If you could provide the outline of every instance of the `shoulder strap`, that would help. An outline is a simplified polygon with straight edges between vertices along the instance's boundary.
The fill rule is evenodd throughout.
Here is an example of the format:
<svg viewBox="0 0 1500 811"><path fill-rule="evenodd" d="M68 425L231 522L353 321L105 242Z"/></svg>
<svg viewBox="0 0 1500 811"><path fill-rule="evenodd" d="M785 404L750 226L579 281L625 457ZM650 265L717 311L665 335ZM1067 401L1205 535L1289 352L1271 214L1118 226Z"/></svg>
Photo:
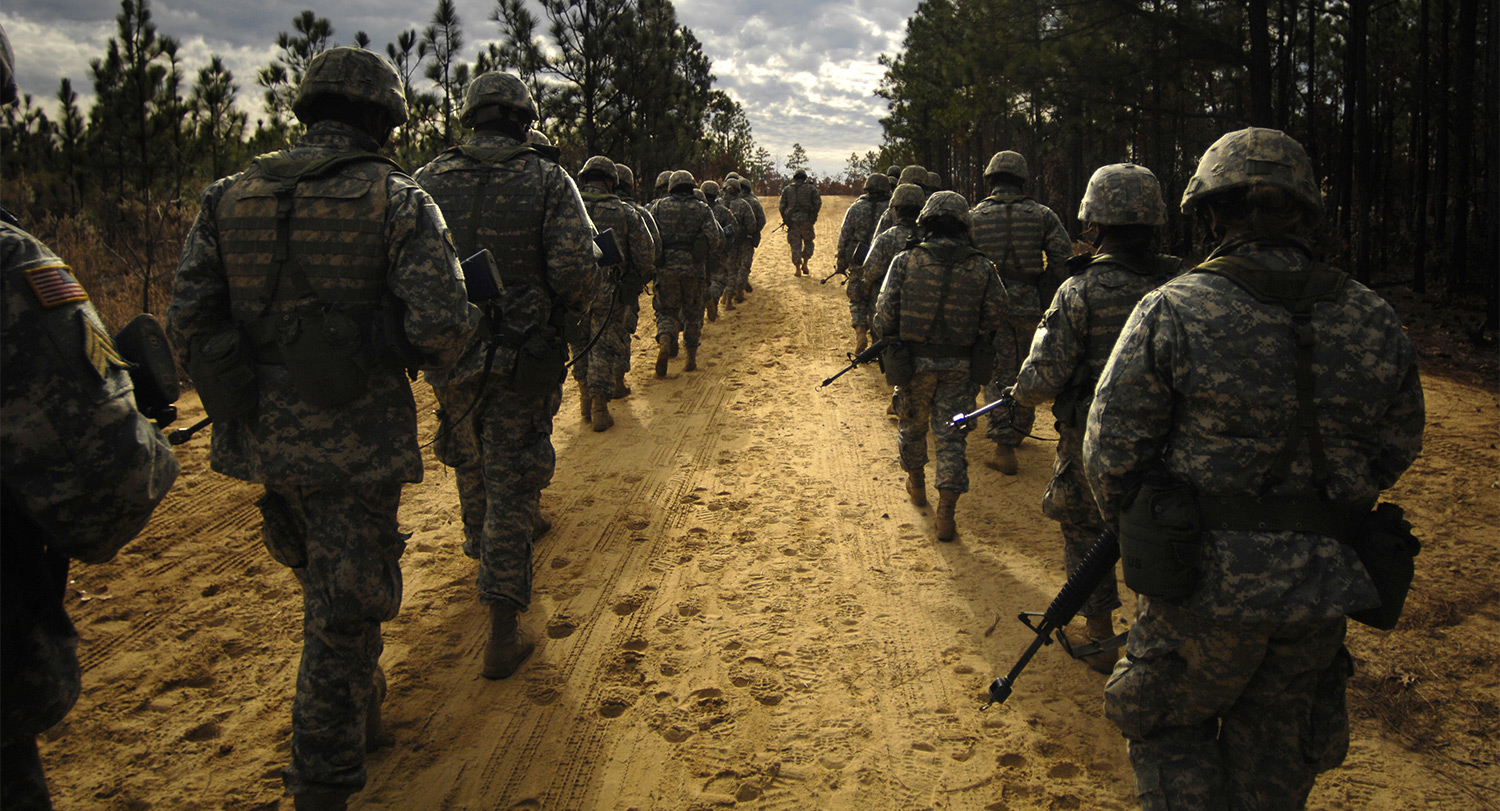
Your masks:
<svg viewBox="0 0 1500 811"><path fill-rule="evenodd" d="M1312 326L1312 309L1316 303L1335 300L1341 294L1348 277L1341 270L1316 262L1303 271L1271 271L1247 257L1223 256L1211 259L1198 266L1194 271L1214 274L1229 279L1263 303L1282 305L1291 313L1296 341L1296 372L1297 412L1286 443L1279 453L1262 487L1263 492L1289 476L1291 465L1303 440L1307 442L1312 465L1313 480L1325 497L1331 471L1320 434L1315 401L1315 379L1312 363L1316 338Z"/></svg>

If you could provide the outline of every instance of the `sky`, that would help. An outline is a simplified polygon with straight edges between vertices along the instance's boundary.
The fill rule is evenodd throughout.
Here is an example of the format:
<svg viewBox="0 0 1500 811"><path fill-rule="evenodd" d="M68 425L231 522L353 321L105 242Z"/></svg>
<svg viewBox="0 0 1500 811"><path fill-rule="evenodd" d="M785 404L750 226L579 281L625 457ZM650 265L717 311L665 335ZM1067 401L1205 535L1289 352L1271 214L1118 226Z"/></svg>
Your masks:
<svg viewBox="0 0 1500 811"><path fill-rule="evenodd" d="M899 52L907 18L915 11L917 0L674 0L680 23L693 30L713 64L716 86L742 105L756 140L782 168L795 143L809 154L809 170L819 175L841 175L851 153L863 154L881 145L880 116L887 112L884 100L874 95L883 74L878 57ZM252 122L260 110L255 71L277 56L276 33L292 31L291 21L307 7L333 24L335 44L352 44L356 32L365 31L378 53L403 30L426 27L436 4L401 0L148 0L158 34L175 37L189 83L213 53L222 57L239 85L242 105L252 108ZM15 52L20 89L52 113L60 79L69 77L85 114L93 98L89 61L104 55L117 27L119 0L4 0L0 17ZM499 28L488 19L497 0L454 0L465 33L464 60L472 62L483 43L495 39Z"/></svg>

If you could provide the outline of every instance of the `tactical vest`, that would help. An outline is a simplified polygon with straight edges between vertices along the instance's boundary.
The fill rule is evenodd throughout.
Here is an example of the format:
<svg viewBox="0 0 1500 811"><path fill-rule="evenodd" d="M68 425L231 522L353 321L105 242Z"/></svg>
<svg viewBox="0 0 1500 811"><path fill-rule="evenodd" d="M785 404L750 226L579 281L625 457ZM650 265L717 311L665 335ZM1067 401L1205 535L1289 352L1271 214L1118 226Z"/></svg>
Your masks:
<svg viewBox="0 0 1500 811"><path fill-rule="evenodd" d="M544 154L526 143L509 147L489 148L464 144L448 149L419 173L419 182L443 211L460 257L467 257L483 248L490 249L497 262L503 284L508 290L514 286L546 289L546 265L543 228L546 215Z"/></svg>
<svg viewBox="0 0 1500 811"><path fill-rule="evenodd" d="M996 266L1002 279L1008 286L1021 282L1029 283L1044 270L1044 253L1041 248L1045 234L1045 215L1039 210L1030 212L1024 204L1033 202L1029 197L1006 194L986 197L972 212L972 234L974 243Z"/></svg>
<svg viewBox="0 0 1500 811"><path fill-rule="evenodd" d="M789 196L787 208L787 219L793 222L809 220L815 217L814 202L817 188L810 183L805 181L800 183L794 183L788 188Z"/></svg>
<svg viewBox="0 0 1500 811"><path fill-rule="evenodd" d="M707 256L707 240L701 232L703 215L713 216L706 207L690 196L685 197L674 194L657 202L655 214L664 250L690 253L696 262L703 262Z"/></svg>
<svg viewBox="0 0 1500 811"><path fill-rule="evenodd" d="M937 358L968 358L975 340L982 297L972 290L954 288L954 277L961 265L972 257L984 258L981 252L967 244L941 244L922 242L913 249L914 255L929 257L922 263L938 265L939 272L935 274L908 275L901 293L901 340L915 342L913 356ZM953 312L960 305L965 311Z"/></svg>

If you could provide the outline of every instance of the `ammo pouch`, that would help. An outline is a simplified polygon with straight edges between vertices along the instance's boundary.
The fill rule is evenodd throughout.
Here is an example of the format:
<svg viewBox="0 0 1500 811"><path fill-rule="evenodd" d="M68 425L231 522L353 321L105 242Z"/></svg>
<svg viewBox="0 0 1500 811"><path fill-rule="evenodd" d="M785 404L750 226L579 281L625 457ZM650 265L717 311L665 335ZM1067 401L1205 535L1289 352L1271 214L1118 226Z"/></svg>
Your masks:
<svg viewBox="0 0 1500 811"><path fill-rule="evenodd" d="M1162 477L1147 479L1125 505L1119 519L1119 540L1124 579L1127 586L1140 594L1169 601L1178 601L1186 597L1196 588L1200 575L1203 529L1196 497L1191 485Z"/></svg>
<svg viewBox="0 0 1500 811"><path fill-rule="evenodd" d="M1414 575L1414 557L1420 552L1421 544L1411 532L1411 524L1404 519L1404 509L1392 503L1380 503L1377 508L1364 516L1358 533L1347 542L1353 547L1373 582L1381 599L1381 606L1348 613L1349 618L1378 629L1387 630L1394 628L1401 614Z"/></svg>
<svg viewBox="0 0 1500 811"><path fill-rule="evenodd" d="M879 358L880 366L889 385L894 386L906 386L910 384L915 375L915 366L911 346L898 341L892 341L883 351Z"/></svg>
<svg viewBox="0 0 1500 811"><path fill-rule="evenodd" d="M542 330L530 334L523 343L516 347L516 358L508 386L514 392L523 396L542 397L556 389L565 378L568 355L568 345L566 341L550 335L551 330Z"/></svg>
<svg viewBox="0 0 1500 811"><path fill-rule="evenodd" d="M360 323L345 313L327 307L315 309L299 309L296 315L286 319L276 330L276 339L293 387L304 402L322 408L337 408L356 400L368 391L369 374L360 357L364 342Z"/></svg>
<svg viewBox="0 0 1500 811"><path fill-rule="evenodd" d="M997 353L992 339L987 335L982 335L973 345L970 356L970 378L973 383L982 387L988 385L994 372L997 362Z"/></svg>
<svg viewBox="0 0 1500 811"><path fill-rule="evenodd" d="M237 325L231 325L212 334L194 339L191 346L187 370L194 382L205 410L211 419L220 423L233 420L246 420L254 417L258 404L258 390L253 358L248 338Z"/></svg>

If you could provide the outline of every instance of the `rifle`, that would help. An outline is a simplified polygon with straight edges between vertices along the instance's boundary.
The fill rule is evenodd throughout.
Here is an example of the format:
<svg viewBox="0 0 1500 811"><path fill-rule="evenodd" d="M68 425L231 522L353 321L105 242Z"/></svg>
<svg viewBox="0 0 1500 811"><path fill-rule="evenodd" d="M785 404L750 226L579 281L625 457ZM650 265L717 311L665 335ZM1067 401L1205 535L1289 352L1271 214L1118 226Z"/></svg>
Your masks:
<svg viewBox="0 0 1500 811"><path fill-rule="evenodd" d="M774 229L771 233L773 234L777 232L786 229L788 226L788 224L784 219L783 222Z"/></svg>
<svg viewBox="0 0 1500 811"><path fill-rule="evenodd" d="M824 380L818 388L820 389L829 385L838 378L860 365L869 363L878 359L881 353L891 342L889 338L881 338L873 343L865 350L857 354L847 354L850 363L832 376Z"/></svg>
<svg viewBox="0 0 1500 811"><path fill-rule="evenodd" d="M1015 400L1006 394L999 398L972 412L966 413L961 413L954 415L950 422L951 426L966 433L972 430L979 417L999 408L1013 409L1015 405Z"/></svg>
<svg viewBox="0 0 1500 811"><path fill-rule="evenodd" d="M184 444L193 438L196 433L211 424L213 418L205 417L191 426L171 431L167 436L169 443L173 445L179 445Z"/></svg>
<svg viewBox="0 0 1500 811"><path fill-rule="evenodd" d="M826 284L835 276L840 275L844 276L846 281L848 280L849 276L847 270L838 269L820 281L820 284ZM846 283L845 282L841 282L841 286Z"/></svg>
<svg viewBox="0 0 1500 811"><path fill-rule="evenodd" d="M1016 680L1035 653L1045 644L1051 644L1053 634L1066 651L1076 659L1118 647L1128 634L1122 633L1113 638L1074 648L1070 644L1062 630L1074 617L1079 609L1103 579L1114 575L1114 566L1120 557L1118 538L1114 530L1105 530L1090 548L1084 559L1073 572L1045 612L1021 612L1017 618L1035 633L1034 639L1007 675L995 678L988 687L988 701L981 710L1010 698ZM1033 617L1041 617L1040 624L1032 624Z"/></svg>

